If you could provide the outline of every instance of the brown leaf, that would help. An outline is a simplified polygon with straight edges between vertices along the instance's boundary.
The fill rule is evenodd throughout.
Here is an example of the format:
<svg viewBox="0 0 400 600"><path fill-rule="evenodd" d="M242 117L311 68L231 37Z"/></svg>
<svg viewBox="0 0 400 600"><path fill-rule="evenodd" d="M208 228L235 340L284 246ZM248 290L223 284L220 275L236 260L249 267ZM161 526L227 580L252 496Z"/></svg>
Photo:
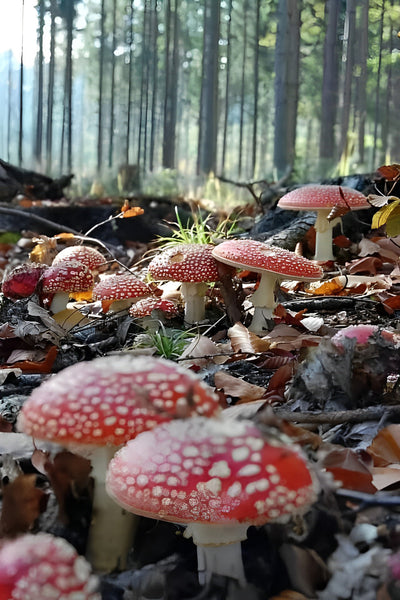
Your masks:
<svg viewBox="0 0 400 600"><path fill-rule="evenodd" d="M282 397L282 402L284 399L284 395L285 387L288 381L293 377L295 360L293 360L285 364L278 368L269 381L267 389L268 393L274 391L279 393Z"/></svg>
<svg viewBox="0 0 400 600"><path fill-rule="evenodd" d="M341 217L347 213L351 210L350 207L346 206L334 206L331 210L326 219L330 222L335 219Z"/></svg>
<svg viewBox="0 0 400 600"><path fill-rule="evenodd" d="M392 424L380 430L366 451L373 457L374 466L385 466L394 463L400 463L400 424Z"/></svg>
<svg viewBox="0 0 400 600"><path fill-rule="evenodd" d="M372 275L376 275L377 271L382 268L382 260L377 257L370 256L353 261L347 265L348 271L351 274L366 273Z"/></svg>
<svg viewBox="0 0 400 600"><path fill-rule="evenodd" d="M130 208L126 209L128 210L123 211L123 217L126 218L136 217L136 216L144 214L144 210L142 208L138 207L134 207Z"/></svg>
<svg viewBox="0 0 400 600"><path fill-rule="evenodd" d="M372 470L373 479L373 483L377 490L381 490L394 484L398 484L400 481L400 469L395 464L394 466L380 467L373 467Z"/></svg>
<svg viewBox="0 0 400 600"><path fill-rule="evenodd" d="M333 238L333 244L340 248L349 248L352 244L351 240L346 236L342 234Z"/></svg>
<svg viewBox="0 0 400 600"><path fill-rule="evenodd" d="M322 465L326 470L332 474L335 480L340 482L342 488L368 493L375 493L376 489L372 482L372 474L366 462L366 453L357 452L349 448L336 448L328 453L322 461Z"/></svg>
<svg viewBox="0 0 400 600"><path fill-rule="evenodd" d="M377 174L378 172L381 176L389 181L392 181L396 179L400 176L400 165L393 163L395 164L390 165L386 165L380 166L377 170Z"/></svg>
<svg viewBox="0 0 400 600"><path fill-rule="evenodd" d="M25 533L30 530L36 520L44 510L46 497L43 491L36 487L37 476L34 474L16 476L14 480L3 487L3 499L2 510L0 520L0 537L13 537L21 533Z"/></svg>
<svg viewBox="0 0 400 600"><path fill-rule="evenodd" d="M223 389L226 395L240 399L239 401L243 403L261 399L266 394L266 389L262 387L248 383L238 377L234 377L223 371L218 371L215 375L214 379L215 387L218 389Z"/></svg>
<svg viewBox="0 0 400 600"><path fill-rule="evenodd" d="M233 352L252 353L256 353L265 351L269 349L269 344L254 333L249 331L241 322L236 322L228 331L228 336L230 339Z"/></svg>

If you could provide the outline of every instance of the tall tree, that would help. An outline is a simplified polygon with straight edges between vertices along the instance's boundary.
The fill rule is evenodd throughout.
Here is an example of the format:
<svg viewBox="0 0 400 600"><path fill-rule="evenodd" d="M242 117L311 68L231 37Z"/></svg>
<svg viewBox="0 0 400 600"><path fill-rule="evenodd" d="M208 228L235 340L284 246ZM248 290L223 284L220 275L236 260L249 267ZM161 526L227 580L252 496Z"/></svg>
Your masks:
<svg viewBox="0 0 400 600"><path fill-rule="evenodd" d="M51 20L50 31L50 54L48 72L47 112L46 137L46 166L47 172L51 172L52 162L53 140L53 121L54 99L55 71L55 52L56 30L56 22L57 0L50 0L50 16Z"/></svg>
<svg viewBox="0 0 400 600"><path fill-rule="evenodd" d="M369 0L361 0L360 22L359 23L357 36L358 42L356 45L357 59L356 93L354 105L355 105L355 119L354 130L358 132L358 145L359 163L365 164L365 128L367 112L367 71L368 49L368 18Z"/></svg>
<svg viewBox="0 0 400 600"><path fill-rule="evenodd" d="M164 62L165 74L164 118L163 137L163 148L162 163L164 168L175 168L176 138L176 121L177 117L179 58L179 20L178 16L179 6L179 0L175 0L173 12L172 7L171 0L167 0L166 6L165 27L165 58ZM173 36L171 41L171 31Z"/></svg>
<svg viewBox="0 0 400 600"><path fill-rule="evenodd" d="M113 0L112 9L112 41L111 64L111 77L110 88L111 88L110 109L109 142L108 155L108 165L111 169L113 162L114 140L115 107L115 81L116 61L116 57L115 53L116 49L116 35L117 13L117 0Z"/></svg>
<svg viewBox="0 0 400 600"><path fill-rule="evenodd" d="M230 98L230 86L231 64L231 33L232 11L233 0L229 0L228 7L227 21L226 44L227 47L226 52L225 82L224 95L224 112L223 131L222 154L222 173L225 169L227 149L228 129L228 118L230 106L229 100Z"/></svg>
<svg viewBox="0 0 400 600"><path fill-rule="evenodd" d="M152 53L151 51L152 59L151 65L152 81L152 94L151 117L150 144L150 149L149 166L150 172L154 170L155 145L157 122L156 116L157 112L158 84L158 14L157 16L158 8L158 0L154 0L154 4L152 12L151 27L151 43Z"/></svg>
<svg viewBox="0 0 400 600"><path fill-rule="evenodd" d="M220 3L213 0L205 0L204 7L204 24L203 51L200 104L198 150L197 169L198 173L208 174L216 169L217 132L218 104L218 51L220 16Z"/></svg>
<svg viewBox="0 0 400 600"><path fill-rule="evenodd" d="M132 132L132 118L131 111L132 107L133 77L133 55L134 33L134 0L131 0L128 9L128 23L129 23L127 35L129 52L128 57L128 72L127 76L128 80L127 101L127 108L126 115L127 113L126 133L125 162L128 166L130 162L130 152Z"/></svg>
<svg viewBox="0 0 400 600"><path fill-rule="evenodd" d="M345 165L351 152L349 134L349 127L350 119L353 81L354 63L355 35L355 19L356 7L355 0L346 0L346 7L345 24L343 38L343 55L342 62L344 65L344 72L342 82L342 94L341 109L340 130L339 157Z"/></svg>
<svg viewBox="0 0 400 600"><path fill-rule="evenodd" d="M34 152L38 168L41 166L42 156L43 121L43 62L44 58L43 39L44 26L45 8L45 4L44 0L39 0L37 7L38 13L38 55L37 62L38 68L37 91L37 101L36 126L35 147Z"/></svg>
<svg viewBox="0 0 400 600"><path fill-rule="evenodd" d="M21 38L20 61L20 69L19 92L19 124L18 147L18 159L19 165L22 165L23 157L23 133L24 99L24 95L23 91L24 85L24 46L25 6L25 0L22 0L21 11Z"/></svg>
<svg viewBox="0 0 400 600"><path fill-rule="evenodd" d="M274 143L274 164L279 177L294 167L299 84L300 44L300 0L278 0L278 22L275 51L275 120Z"/></svg>
<svg viewBox="0 0 400 600"><path fill-rule="evenodd" d="M323 79L322 86L321 115L319 154L322 170L325 171L334 164L336 157L335 129L338 106L339 73L338 32L341 0L326 0L325 7L325 14L326 30L324 44Z"/></svg>
<svg viewBox="0 0 400 600"><path fill-rule="evenodd" d="M252 143L252 156L251 167L252 174L253 178L255 175L257 160L257 143L258 121L259 82L259 48L260 26L260 0L256 0L256 4L255 8L256 12L254 30L255 30L254 41L253 77L254 83L253 106L253 120Z"/></svg>
<svg viewBox="0 0 400 600"><path fill-rule="evenodd" d="M246 76L247 68L248 70L247 59L247 49L248 37L247 33L248 25L248 4L247 0L244 0L243 5L243 30L242 53L241 78L240 91L239 135L238 154L238 175L241 176L242 172L243 146L244 117L245 111Z"/></svg>
<svg viewBox="0 0 400 600"><path fill-rule="evenodd" d="M60 169L63 169L64 146L66 137L67 155L67 167L70 172L72 168L72 89L73 85L72 80L72 52L74 25L75 7L76 0L61 0L60 7L60 11L62 16L65 21L66 39L65 65L64 76L64 95L62 125L60 163Z"/></svg>
<svg viewBox="0 0 400 600"><path fill-rule="evenodd" d="M104 81L104 66L105 44L105 23L106 19L105 0L101 0L100 28L99 41L100 52L99 53L99 82L98 103L97 150L97 175L101 172L103 157L103 103Z"/></svg>
<svg viewBox="0 0 400 600"><path fill-rule="evenodd" d="M382 56L383 50L382 46L383 38L384 21L385 9L385 0L381 0L381 5L379 29L379 46L378 57L377 78L375 90L375 101L374 124L373 144L372 159L372 165L375 165L377 158L378 134L378 127L381 119L380 110L380 104L382 68Z"/></svg>

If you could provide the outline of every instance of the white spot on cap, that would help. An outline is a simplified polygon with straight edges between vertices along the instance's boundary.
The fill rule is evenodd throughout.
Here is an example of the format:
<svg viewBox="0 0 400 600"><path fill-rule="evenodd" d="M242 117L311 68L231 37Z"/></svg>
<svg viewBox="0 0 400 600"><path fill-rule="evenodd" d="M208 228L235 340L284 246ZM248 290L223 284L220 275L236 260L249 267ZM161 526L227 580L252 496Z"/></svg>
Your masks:
<svg viewBox="0 0 400 600"><path fill-rule="evenodd" d="M261 469L259 465L253 464L248 464L243 467L238 471L237 475L240 476L251 476L255 475L259 473Z"/></svg>
<svg viewBox="0 0 400 600"><path fill-rule="evenodd" d="M232 456L233 460L237 461L241 461L246 459L249 455L250 453L249 448L243 446L241 447L233 450L232 452Z"/></svg>
<svg viewBox="0 0 400 600"><path fill-rule="evenodd" d="M225 478L230 476L231 475L231 471L227 462L223 460L215 462L209 471L209 475L212 477L217 476L215 477Z"/></svg>

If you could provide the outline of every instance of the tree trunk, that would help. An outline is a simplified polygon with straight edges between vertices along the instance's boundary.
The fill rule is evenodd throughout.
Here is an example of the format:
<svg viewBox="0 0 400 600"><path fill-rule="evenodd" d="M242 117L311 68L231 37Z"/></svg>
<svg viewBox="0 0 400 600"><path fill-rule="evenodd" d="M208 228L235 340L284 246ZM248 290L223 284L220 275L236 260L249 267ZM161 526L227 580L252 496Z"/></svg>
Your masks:
<svg viewBox="0 0 400 600"><path fill-rule="evenodd" d="M258 111L259 89L259 48L260 26L260 0L256 0L255 36L254 43L254 52L253 71L254 85L253 108L253 121L252 144L252 158L251 169L253 178L255 177L257 162L257 143L258 121Z"/></svg>
<svg viewBox="0 0 400 600"><path fill-rule="evenodd" d="M151 117L150 144L150 151L149 164L150 172L154 170L155 143L157 123L156 116L156 112L158 92L158 18L157 14L158 6L158 0L155 0L152 12L151 33L151 38L152 60L151 64L152 76L152 94Z"/></svg>
<svg viewBox="0 0 400 600"><path fill-rule="evenodd" d="M37 167L40 168L42 160L42 148L43 126L43 61L44 59L43 44L44 16L45 12L44 0L39 0L37 8L38 8L38 57L37 61L38 67L37 100L36 123L36 129L34 153Z"/></svg>
<svg viewBox="0 0 400 600"><path fill-rule="evenodd" d="M115 81L116 59L115 55L116 43L116 22L117 0L113 0L112 13L112 43L111 66L111 80L110 85L111 89L110 106L110 115L109 138L108 167L111 168L113 164L114 140L115 104Z"/></svg>
<svg viewBox="0 0 400 600"><path fill-rule="evenodd" d="M178 65L179 53L178 18L179 0L175 0L173 16L172 13L171 0L168 0L166 8L166 38L165 61L165 74L166 72L165 85L164 114L163 143L163 152L162 163L164 168L175 168L176 140L177 104L178 98ZM171 50L171 31L173 36L172 53Z"/></svg>
<svg viewBox="0 0 400 600"><path fill-rule="evenodd" d="M380 21L379 36L379 46L378 63L377 76L375 90L375 107L374 130L373 142L372 163L372 169L376 163L377 157L378 133L378 129L381 117L380 112L380 100L381 90L380 90L382 71L382 54L383 50L382 46L383 38L384 18L385 10L385 0L382 0L381 7Z"/></svg>
<svg viewBox="0 0 400 600"><path fill-rule="evenodd" d="M355 22L355 0L347 0L346 5L346 11L345 26L343 40L343 49L344 73L342 93L342 104L341 111L340 132L339 159L341 160L343 167L347 164L347 161L352 152L349 136L349 128L352 94L352 89L354 65Z"/></svg>
<svg viewBox="0 0 400 600"><path fill-rule="evenodd" d="M23 161L23 124L24 102L23 88L24 82L24 20L25 4L25 0L22 0L21 30L22 31L21 36L20 64L20 68L19 105L19 124L18 147L18 161L20 167Z"/></svg>
<svg viewBox="0 0 400 600"><path fill-rule="evenodd" d="M319 154L321 162L321 171L324 172L333 167L336 157L335 131L338 103L339 71L338 36L338 29L341 0L327 0L325 6L325 11L326 31L324 43L324 54L321 113L320 145Z"/></svg>
<svg viewBox="0 0 400 600"><path fill-rule="evenodd" d="M130 156L131 134L131 115L132 93L132 89L133 81L132 83L133 61L133 31L134 9L134 0L131 0L130 4L129 17L128 42L129 50L128 77L127 111L126 138L125 159L126 165L130 165Z"/></svg>
<svg viewBox="0 0 400 600"><path fill-rule="evenodd" d="M240 97L240 106L239 129L238 159L238 174L240 179L242 172L243 142L244 119L245 103L245 97L246 77L245 77L247 65L247 35L248 7L247 0L243 1L243 29L242 52L242 65L241 74Z"/></svg>
<svg viewBox="0 0 400 600"><path fill-rule="evenodd" d="M53 130L53 117L54 95L55 63L55 49L56 27L56 14L57 4L56 0L50 0L50 12L51 16L50 35L50 53L48 79L47 117L46 132L46 169L49 174L51 172L52 162Z"/></svg>
<svg viewBox="0 0 400 600"><path fill-rule="evenodd" d="M105 0L101 0L100 34L99 73L99 84L98 107L98 122L97 153L97 174L99 175L101 172L103 157L103 98L104 66L105 36L105 21L106 17L105 6Z"/></svg>
<svg viewBox="0 0 400 600"><path fill-rule="evenodd" d="M357 38L359 41L356 46L358 55L357 56L358 70L359 74L356 80L356 94L355 109L356 113L355 126L355 130L358 136L358 145L359 161L361 165L365 164L365 129L367 106L367 71L368 49L368 18L369 0L362 0L360 21Z"/></svg>
<svg viewBox="0 0 400 600"><path fill-rule="evenodd" d="M228 119L230 104L229 105L230 89L231 59L231 33L232 11L232 6L233 0L229 0L228 11L228 18L226 38L227 43L226 56L226 66L225 89L224 115L223 132L222 159L222 172L225 171L228 130Z"/></svg>
<svg viewBox="0 0 400 600"><path fill-rule="evenodd" d="M220 17L220 3L213 0L206 0L204 8L204 35L201 92L199 127L198 152L198 156L197 169L199 173L208 174L215 170L216 164L217 132L218 84L218 48Z"/></svg>
<svg viewBox="0 0 400 600"><path fill-rule="evenodd" d="M279 178L294 166L295 152L298 97L299 75L300 17L300 9L298 0L279 0L278 9L278 25L275 55L275 124L274 147L274 164Z"/></svg>

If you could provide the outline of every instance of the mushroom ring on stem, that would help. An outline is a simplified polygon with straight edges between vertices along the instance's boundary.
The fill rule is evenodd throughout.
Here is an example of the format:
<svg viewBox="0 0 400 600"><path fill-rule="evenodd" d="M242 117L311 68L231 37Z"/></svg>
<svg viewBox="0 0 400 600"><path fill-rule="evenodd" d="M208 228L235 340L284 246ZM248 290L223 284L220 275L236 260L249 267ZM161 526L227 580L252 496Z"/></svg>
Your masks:
<svg viewBox="0 0 400 600"><path fill-rule="evenodd" d="M141 434L118 451L110 463L106 481L106 490L122 507L139 515L187 525L184 537L192 537L198 549L199 582L205 585L213 573L236 578L244 586L246 581L241 554L241 541L247 538L247 530L250 525L261 525L304 512L316 498L316 490L311 473L299 449L281 434L265 435L252 421L244 420L239 421L214 418L195 417L181 421L173 421Z"/></svg>
<svg viewBox="0 0 400 600"><path fill-rule="evenodd" d="M249 297L254 307L254 316L249 329L255 332L259 332L267 328L268 321L273 317L273 311L276 306L275 291L276 284L283 280L290 280L308 281L321 279L323 274L322 268L314 262L285 249L268 245L258 241L240 239L242 240L228 240L215 247L212 255L218 260L229 265L261 274L258 289Z"/></svg>
<svg viewBox="0 0 400 600"><path fill-rule="evenodd" d="M328 217L334 208L349 210L357 210L371 208L364 194L354 189L337 185L307 185L295 189L282 196L278 203L279 208L297 211L317 211L317 218L314 226L316 232L315 251L315 255L314 259L321 262L334 260L332 248L332 229L340 221L340 217L329 220Z"/></svg>
<svg viewBox="0 0 400 600"><path fill-rule="evenodd" d="M123 512L105 493L104 481L108 462L118 448L136 435L157 425L175 418L183 418L198 414L209 417L220 412L218 399L211 389L190 371L169 360L153 357L133 357L125 355L117 355L74 364L51 377L34 390L21 409L18 420L18 429L40 440L52 441L78 454L82 454L91 460L93 478L95 483L91 525L88 540L87 557L97 570L104 571L125 567L128 552L132 545L135 525L133 517Z"/></svg>
<svg viewBox="0 0 400 600"><path fill-rule="evenodd" d="M187 324L194 324L205 319L205 296L207 289L207 283L219 281L217 264L212 254L213 244L192 244L179 244L168 248L162 251L153 258L148 267L149 274L157 281L173 281L182 282L181 289L185 305L185 314L184 319Z"/></svg>

